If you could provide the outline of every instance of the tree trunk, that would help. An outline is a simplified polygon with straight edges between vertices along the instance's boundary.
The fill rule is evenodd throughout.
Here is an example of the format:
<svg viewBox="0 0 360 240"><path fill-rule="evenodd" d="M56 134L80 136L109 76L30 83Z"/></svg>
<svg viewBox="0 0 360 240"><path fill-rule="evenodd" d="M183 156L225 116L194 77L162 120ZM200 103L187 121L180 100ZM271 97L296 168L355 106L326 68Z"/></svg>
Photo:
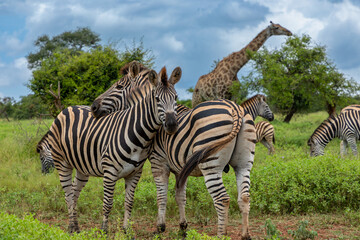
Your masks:
<svg viewBox="0 0 360 240"><path fill-rule="evenodd" d="M336 111L336 104L331 104L328 102L326 102L327 111L329 115L329 117L332 116L337 116Z"/></svg>
<svg viewBox="0 0 360 240"><path fill-rule="evenodd" d="M292 108L286 116L284 120L284 122L289 123L291 119L296 112L296 110Z"/></svg>

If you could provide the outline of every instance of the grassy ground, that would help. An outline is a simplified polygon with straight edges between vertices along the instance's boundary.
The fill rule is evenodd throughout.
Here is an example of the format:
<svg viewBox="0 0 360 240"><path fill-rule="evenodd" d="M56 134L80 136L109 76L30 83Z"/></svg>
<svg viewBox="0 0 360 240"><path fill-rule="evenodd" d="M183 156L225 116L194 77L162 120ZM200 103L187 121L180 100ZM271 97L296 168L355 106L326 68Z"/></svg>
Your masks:
<svg viewBox="0 0 360 240"><path fill-rule="evenodd" d="M309 221L308 229L318 232L316 239L360 239L360 216L359 211L360 197L360 166L358 158L351 157L339 159L339 140L335 139L326 148L324 157L310 158L306 142L316 127L327 117L325 112L296 116L289 125L277 120L272 121L276 132L275 156L267 156L267 149L261 144L257 145L252 176L252 205L250 219L250 233L254 239L263 239L267 237L265 223L269 218L282 236L290 239L294 238L288 231L296 231L302 221ZM34 213L35 218L43 222L67 230L67 212L63 194L56 171L48 175L42 175L39 157L34 148L53 120L41 121L37 120L15 121L8 122L0 119L0 210L23 218L26 213ZM146 163L143 174L136 191L132 218L134 232L137 238L151 239L155 230L157 210L155 185L151 176L150 164ZM187 194L188 201L186 208L189 228L212 235L216 235L216 214L210 197L201 178L189 178ZM78 205L80 227L85 230L100 226L102 217L102 178L91 178L81 194ZM224 178L224 183L231 197L228 233L233 240L240 234L241 216L236 202L237 196L234 173L230 171ZM167 230L162 239L173 239L177 237L178 223L178 211L174 196L175 178L171 176L168 196L167 215ZM115 237L122 223L124 196L124 181L120 179L117 183L113 209L110 216L110 236Z"/></svg>

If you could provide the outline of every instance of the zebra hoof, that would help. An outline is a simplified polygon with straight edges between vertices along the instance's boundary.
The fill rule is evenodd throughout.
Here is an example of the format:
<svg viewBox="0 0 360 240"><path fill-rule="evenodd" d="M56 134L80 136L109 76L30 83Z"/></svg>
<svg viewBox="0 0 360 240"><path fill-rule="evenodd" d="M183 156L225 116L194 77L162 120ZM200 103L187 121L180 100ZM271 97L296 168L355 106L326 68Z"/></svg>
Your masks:
<svg viewBox="0 0 360 240"><path fill-rule="evenodd" d="M80 233L80 230L78 224L72 223L70 225L69 223L68 229L68 233L71 234L76 233Z"/></svg>
<svg viewBox="0 0 360 240"><path fill-rule="evenodd" d="M102 232L106 234L108 234L108 228L107 223L104 223L103 221L101 228Z"/></svg>
<svg viewBox="0 0 360 240"><path fill-rule="evenodd" d="M247 234L246 236L242 236L242 238L240 239L245 240L251 240L251 239L250 235Z"/></svg>
<svg viewBox="0 0 360 240"><path fill-rule="evenodd" d="M157 225L157 233L161 233L165 232L166 228L166 225L164 224L161 224Z"/></svg>

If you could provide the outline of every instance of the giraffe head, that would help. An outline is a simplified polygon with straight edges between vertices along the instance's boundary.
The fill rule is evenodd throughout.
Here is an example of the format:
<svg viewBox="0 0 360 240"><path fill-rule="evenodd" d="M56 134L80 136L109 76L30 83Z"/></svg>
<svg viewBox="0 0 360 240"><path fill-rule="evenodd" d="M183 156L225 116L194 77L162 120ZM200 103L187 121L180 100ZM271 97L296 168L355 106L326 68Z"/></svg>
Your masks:
<svg viewBox="0 0 360 240"><path fill-rule="evenodd" d="M281 35L292 36L292 33L287 29L283 27L279 24L276 24L271 21L270 20L270 24L267 29L268 29L268 32L270 36L275 35Z"/></svg>

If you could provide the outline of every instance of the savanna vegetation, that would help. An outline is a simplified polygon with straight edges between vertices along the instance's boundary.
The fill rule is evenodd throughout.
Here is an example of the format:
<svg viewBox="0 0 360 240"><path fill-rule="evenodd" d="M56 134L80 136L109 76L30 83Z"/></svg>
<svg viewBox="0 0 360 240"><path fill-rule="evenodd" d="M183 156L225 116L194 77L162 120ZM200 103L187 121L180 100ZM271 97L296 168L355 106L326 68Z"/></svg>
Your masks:
<svg viewBox="0 0 360 240"><path fill-rule="evenodd" d="M291 123L285 123L279 120L282 116L276 115L273 123L276 133L276 152L273 156L267 155L267 149L261 144L257 144L254 164L251 177L251 202L250 229L253 239L306 239L300 237L307 235L316 239L357 239L360 235L360 161L352 156L342 159L339 155L339 140L335 139L326 148L324 157L310 158L306 143L313 130L329 115L324 111L303 115L295 115ZM80 228L84 231L79 235L68 236L66 232L68 217L64 196L56 170L48 175L42 175L39 157L35 150L36 144L51 124L52 120L38 120L0 121L0 219L0 239L10 239L15 233L28 239L104 239L96 228L100 228L102 216L102 204L103 190L101 178L91 178L81 193L78 206ZM155 184L150 169L150 164L146 163L142 176L136 191L132 220L132 230L125 235L121 230L123 216L124 192L124 180L117 181L113 210L110 216L110 238L119 239L128 239L135 235L137 239L178 239L178 211L174 195L175 178L171 175L168 195L167 216L168 229L160 236L155 236L157 209ZM187 239L207 239L216 234L216 215L211 198L205 187L203 179L190 177L187 190L187 214L190 232ZM241 217L237 203L237 194L235 177L232 170L223 177L227 190L231 197L228 235L235 239L240 230ZM37 231L41 232L32 238L31 234Z"/></svg>

